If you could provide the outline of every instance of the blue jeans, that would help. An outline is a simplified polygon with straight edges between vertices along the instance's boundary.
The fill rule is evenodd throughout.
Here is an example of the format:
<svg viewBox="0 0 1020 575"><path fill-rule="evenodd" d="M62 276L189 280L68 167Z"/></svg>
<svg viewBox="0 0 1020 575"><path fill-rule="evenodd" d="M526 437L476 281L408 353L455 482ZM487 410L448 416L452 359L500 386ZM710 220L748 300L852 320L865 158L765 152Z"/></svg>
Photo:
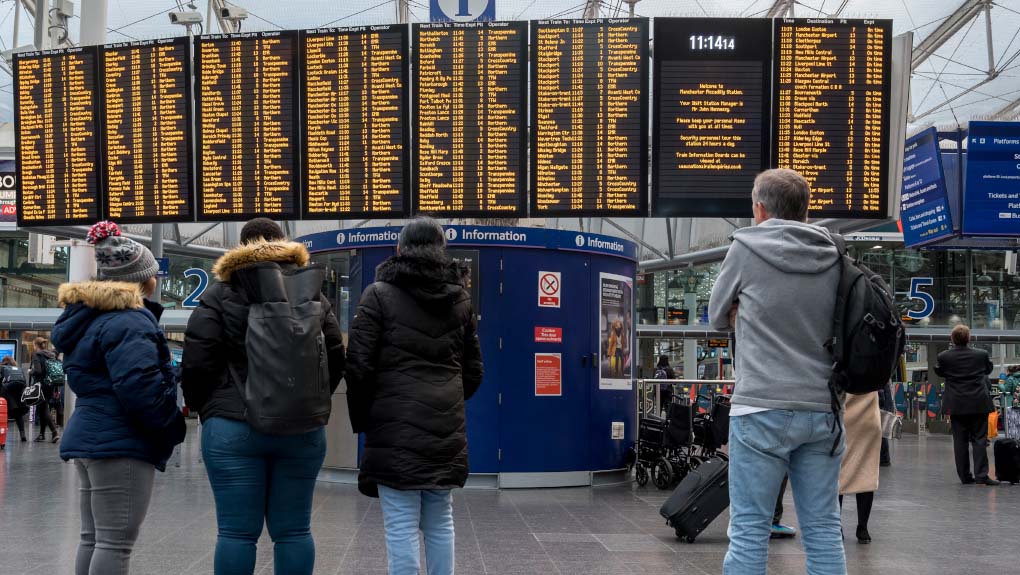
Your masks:
<svg viewBox="0 0 1020 575"><path fill-rule="evenodd" d="M769 536L776 500L784 475L789 474L804 548L807 554L807 575L846 575L838 499L839 470L846 442L841 438L834 456L829 456L839 429L833 430L834 416L830 413L799 411L772 410L732 418L730 424L729 471L731 511L728 535L730 541L724 564L724 575L765 575L767 570Z"/></svg>
<svg viewBox="0 0 1020 575"><path fill-rule="evenodd" d="M397 490L380 485L378 487L385 527L389 575L418 575L420 566L419 528L424 535L427 569L427 575L454 575L454 526L452 512L452 496L450 490Z"/></svg>
<svg viewBox="0 0 1020 575"><path fill-rule="evenodd" d="M314 567L315 549L310 527L313 493L317 476L324 460L326 445L324 428L298 435L278 436L261 434L245 422L213 417L202 423L202 453L216 504L218 532L214 563L215 575L252 575L256 560L256 545L265 524L274 543L274 568L277 575L311 575Z"/></svg>

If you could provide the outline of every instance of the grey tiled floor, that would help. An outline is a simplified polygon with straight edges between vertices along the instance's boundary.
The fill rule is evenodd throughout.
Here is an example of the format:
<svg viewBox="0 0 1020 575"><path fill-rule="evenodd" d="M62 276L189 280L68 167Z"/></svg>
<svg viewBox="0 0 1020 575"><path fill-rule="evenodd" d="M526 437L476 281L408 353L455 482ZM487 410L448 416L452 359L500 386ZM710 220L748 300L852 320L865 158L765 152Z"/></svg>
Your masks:
<svg viewBox="0 0 1020 575"><path fill-rule="evenodd" d="M666 494L654 488L621 487L524 491L461 490L455 494L458 574L492 574L718 574L727 545L725 513L692 545L678 543L656 513ZM945 436L922 439L908 436L894 445L894 467L882 470L882 483L871 522L872 546L859 546L852 539L847 542L848 571L853 574L908 574L1017 573L1020 554L1020 486L992 488L958 485L952 465L951 442ZM71 466L59 462L56 445L12 442L0 456L0 575L34 573L53 575L71 573L78 528L76 479ZM181 466L157 475L155 494L132 561L132 574L211 574L216 529L212 497L198 453L197 433L191 430ZM317 547L317 574L385 574L385 553L379 505L348 486L319 484L312 523ZM769 574L804 574L804 556L798 540L772 542ZM260 543L257 573L272 574L272 543L266 538ZM849 535L856 525L854 498L849 498L843 520ZM790 500L788 522L797 524Z"/></svg>

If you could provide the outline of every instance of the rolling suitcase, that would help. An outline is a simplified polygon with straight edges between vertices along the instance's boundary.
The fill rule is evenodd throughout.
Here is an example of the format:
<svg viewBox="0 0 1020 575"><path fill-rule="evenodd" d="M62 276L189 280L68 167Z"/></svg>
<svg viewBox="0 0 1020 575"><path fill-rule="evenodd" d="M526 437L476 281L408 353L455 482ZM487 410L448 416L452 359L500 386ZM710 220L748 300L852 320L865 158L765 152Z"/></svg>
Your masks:
<svg viewBox="0 0 1020 575"><path fill-rule="evenodd" d="M8 428L8 412L6 399L0 397L0 450L4 450L6 445Z"/></svg>
<svg viewBox="0 0 1020 575"><path fill-rule="evenodd" d="M1007 438L995 441L993 448L996 472L996 477L999 481L1008 482L1012 484L1020 483L1020 440Z"/></svg>
<svg viewBox="0 0 1020 575"><path fill-rule="evenodd" d="M728 481L728 462L719 458L713 458L704 462L687 475L660 509L660 514L667 520L667 524L674 528L677 538L693 543L698 535L720 514L729 506Z"/></svg>

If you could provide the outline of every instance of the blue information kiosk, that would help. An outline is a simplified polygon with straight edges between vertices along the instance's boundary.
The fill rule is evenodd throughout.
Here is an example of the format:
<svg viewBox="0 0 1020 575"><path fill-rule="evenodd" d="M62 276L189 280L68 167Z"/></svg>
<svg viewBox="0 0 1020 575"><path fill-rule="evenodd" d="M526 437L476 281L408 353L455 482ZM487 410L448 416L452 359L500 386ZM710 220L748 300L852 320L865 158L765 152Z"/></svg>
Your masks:
<svg viewBox="0 0 1020 575"><path fill-rule="evenodd" d="M598 485L626 480L625 453L636 433L634 280L637 256L636 244L612 236L537 228L511 228L451 225L445 227L451 255L472 266L471 290L479 320L485 375L481 389L467 404L471 486L508 488ZM350 315L354 313L362 290L374 281L374 269L394 252L400 228L390 227L325 232L299 238L315 256L347 250L350 256ZM347 413L334 413L334 419L347 419Z"/></svg>

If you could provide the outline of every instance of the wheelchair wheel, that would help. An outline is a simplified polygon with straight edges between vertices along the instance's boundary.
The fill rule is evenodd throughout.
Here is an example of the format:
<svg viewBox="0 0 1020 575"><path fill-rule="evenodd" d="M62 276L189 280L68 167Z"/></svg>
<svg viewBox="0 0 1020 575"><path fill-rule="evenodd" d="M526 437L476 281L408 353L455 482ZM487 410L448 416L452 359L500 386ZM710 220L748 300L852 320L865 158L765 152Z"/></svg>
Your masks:
<svg viewBox="0 0 1020 575"><path fill-rule="evenodd" d="M652 470L652 479L657 488L661 490L669 489L673 484L674 475L671 463L667 459L663 458L656 462Z"/></svg>
<svg viewBox="0 0 1020 575"><path fill-rule="evenodd" d="M635 467L635 478L638 486L644 487L648 482L649 478L649 474L647 469L642 463L638 462Z"/></svg>

